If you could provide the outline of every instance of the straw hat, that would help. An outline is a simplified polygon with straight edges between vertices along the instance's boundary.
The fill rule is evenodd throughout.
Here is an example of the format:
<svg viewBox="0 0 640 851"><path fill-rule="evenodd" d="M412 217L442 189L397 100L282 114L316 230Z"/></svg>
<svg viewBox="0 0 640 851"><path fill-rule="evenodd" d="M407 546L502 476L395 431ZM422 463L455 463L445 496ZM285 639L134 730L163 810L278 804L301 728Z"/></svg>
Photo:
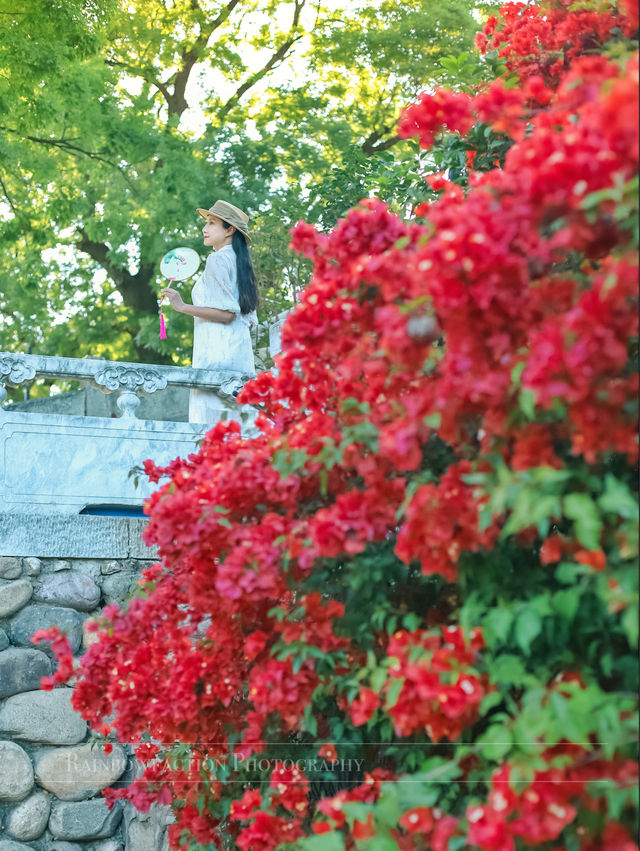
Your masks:
<svg viewBox="0 0 640 851"><path fill-rule="evenodd" d="M251 240L248 233L248 226L249 218L247 214L235 206L223 200L217 200L210 209L197 208L197 211L205 220L211 216L216 216L234 227L243 234L249 244Z"/></svg>

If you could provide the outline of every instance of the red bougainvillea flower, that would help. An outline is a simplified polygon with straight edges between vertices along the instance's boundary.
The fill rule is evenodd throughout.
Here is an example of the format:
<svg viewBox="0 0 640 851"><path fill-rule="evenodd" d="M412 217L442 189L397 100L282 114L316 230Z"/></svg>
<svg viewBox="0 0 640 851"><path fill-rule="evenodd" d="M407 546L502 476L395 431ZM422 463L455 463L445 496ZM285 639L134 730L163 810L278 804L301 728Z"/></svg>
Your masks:
<svg viewBox="0 0 640 851"><path fill-rule="evenodd" d="M430 832L433 826L433 816L431 808L425 807L416 807L404 813L397 823L410 833L426 833Z"/></svg>
<svg viewBox="0 0 640 851"><path fill-rule="evenodd" d="M241 799L232 802L230 816L231 820L242 821L246 821L250 819L255 811L259 808L262 802L261 793L257 790L246 790Z"/></svg>
<svg viewBox="0 0 640 851"><path fill-rule="evenodd" d="M303 816L308 808L308 799L309 783L303 772L296 765L288 766L282 763L278 763L271 774L270 786L276 793L272 801L299 816Z"/></svg>
<svg viewBox="0 0 640 851"><path fill-rule="evenodd" d="M42 677L41 688L49 691L59 684L66 683L74 673L74 662L70 642L66 635L57 627L37 630L30 640L35 644L47 641L56 658L57 666L53 675L49 677Z"/></svg>
<svg viewBox="0 0 640 851"><path fill-rule="evenodd" d="M368 722L377 708L380 706L380 697L372 690L368 688L361 688L359 696L349 704L349 712L352 723L356 726L360 726Z"/></svg>
<svg viewBox="0 0 640 851"><path fill-rule="evenodd" d="M318 751L319 756L323 757L331 762L337 761L338 758L334 744L326 744L321 747Z"/></svg>

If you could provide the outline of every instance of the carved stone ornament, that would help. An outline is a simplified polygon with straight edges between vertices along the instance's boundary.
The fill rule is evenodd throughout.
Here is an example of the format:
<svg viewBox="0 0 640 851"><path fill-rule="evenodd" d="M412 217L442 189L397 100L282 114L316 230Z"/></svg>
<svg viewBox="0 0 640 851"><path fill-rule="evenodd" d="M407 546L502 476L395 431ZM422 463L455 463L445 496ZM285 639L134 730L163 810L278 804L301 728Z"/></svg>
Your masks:
<svg viewBox="0 0 640 851"><path fill-rule="evenodd" d="M159 390L165 389L167 385L167 378L159 372L153 369L112 366L108 366L96 373L92 380L104 392L120 390L127 391L142 395L147 395Z"/></svg>
<svg viewBox="0 0 640 851"><path fill-rule="evenodd" d="M35 368L27 362L19 355L3 355L0 359L0 381L12 386L16 386L27 381L31 381L35 378L36 372Z"/></svg>
<svg viewBox="0 0 640 851"><path fill-rule="evenodd" d="M221 398L229 400L235 399L242 388L244 386L245 380L238 378L231 378L221 382L218 394Z"/></svg>

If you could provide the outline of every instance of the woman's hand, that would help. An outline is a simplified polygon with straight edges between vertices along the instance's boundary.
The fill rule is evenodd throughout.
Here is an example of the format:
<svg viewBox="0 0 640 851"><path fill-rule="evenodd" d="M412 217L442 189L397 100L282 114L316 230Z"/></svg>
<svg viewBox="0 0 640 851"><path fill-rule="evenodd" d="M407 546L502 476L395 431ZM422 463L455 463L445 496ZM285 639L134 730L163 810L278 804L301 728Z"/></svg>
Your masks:
<svg viewBox="0 0 640 851"><path fill-rule="evenodd" d="M173 308L179 312L183 312L183 308L185 307L185 303L177 290L170 288L165 288L160 293L160 299L166 299Z"/></svg>

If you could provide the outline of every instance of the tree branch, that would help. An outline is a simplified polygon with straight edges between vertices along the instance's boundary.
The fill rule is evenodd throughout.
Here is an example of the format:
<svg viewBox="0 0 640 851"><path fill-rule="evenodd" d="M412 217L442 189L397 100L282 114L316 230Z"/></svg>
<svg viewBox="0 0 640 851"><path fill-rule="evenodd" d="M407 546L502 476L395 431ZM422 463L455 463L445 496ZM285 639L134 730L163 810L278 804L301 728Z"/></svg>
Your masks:
<svg viewBox="0 0 640 851"><path fill-rule="evenodd" d="M109 256L109 247L105 244L90 239L82 227L78 227L76 231L80 238L76 243L76 247L82 252L87 254L104 269L115 284L126 305L143 312L155 314L159 312L157 295L150 285L154 270L154 264L148 263L143 263L136 274L132 275L124 268L114 265Z"/></svg>
<svg viewBox="0 0 640 851"><path fill-rule="evenodd" d="M0 177L0 187L8 203L16 218L20 218L17 210L13 203L2 177Z"/></svg>
<svg viewBox="0 0 640 851"><path fill-rule="evenodd" d="M229 0L226 6L222 9L217 18L204 28L192 46L182 54L182 67L171 79L173 86L173 92L169 97L165 96L169 110L169 116L182 114L188 107L185 95L188 80L194 66L200 58L212 34L226 21L240 0ZM192 0L192 8L197 8L197 0Z"/></svg>
<svg viewBox="0 0 640 851"><path fill-rule="evenodd" d="M28 135L24 136L17 130L2 126L0 129L12 134L20 136L29 141L46 146L55 147L73 156L81 155L104 163L117 170L130 188L134 188L125 170L118 164L97 153L86 150L76 145L72 144L69 140L61 139L42 138L35 136Z"/></svg>
<svg viewBox="0 0 640 851"><path fill-rule="evenodd" d="M293 31L298 27L302 10L305 4L306 0L296 0L293 20L289 33L289 37L270 58L263 67L250 76L236 91L223 106L219 114L220 118L224 118L231 110L244 94L265 76L272 69L286 58L287 54L292 46L303 37L302 34L298 35L292 35Z"/></svg>
<svg viewBox="0 0 640 851"><path fill-rule="evenodd" d="M383 127L381 131L374 131L369 136L362 144L361 149L366 156L371 156L377 153L387 150L397 144L402 138L396 134L382 141L383 135L390 130L388 127Z"/></svg>
<svg viewBox="0 0 640 851"><path fill-rule="evenodd" d="M106 59L104 63L110 67L120 68L134 76L141 77L147 83L156 87L167 100L172 96L166 84L157 79L150 68L143 69L130 63L112 59Z"/></svg>
<svg viewBox="0 0 640 851"><path fill-rule="evenodd" d="M240 0L230 0L213 21L203 25L200 33L190 47L184 49L180 56L180 68L167 81L163 82L156 77L151 68L139 68L129 63L116 60L107 60L107 64L116 67L120 67L136 76L140 76L147 82L157 88L164 98L167 105L169 118L175 115L180 116L188 107L185 95L187 85L194 66L200 59L212 35L228 18ZM199 9L197 0L192 0L191 7L194 12Z"/></svg>

